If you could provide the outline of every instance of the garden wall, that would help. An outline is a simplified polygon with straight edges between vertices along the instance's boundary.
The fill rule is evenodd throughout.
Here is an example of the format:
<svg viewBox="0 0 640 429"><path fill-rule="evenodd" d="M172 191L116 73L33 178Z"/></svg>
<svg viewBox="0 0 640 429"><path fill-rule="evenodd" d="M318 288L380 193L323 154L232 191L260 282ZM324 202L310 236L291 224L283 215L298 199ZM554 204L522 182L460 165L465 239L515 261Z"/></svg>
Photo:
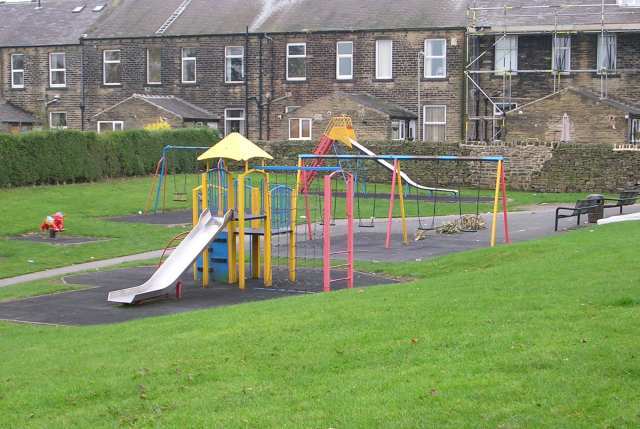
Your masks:
<svg viewBox="0 0 640 429"><path fill-rule="evenodd" d="M511 189L544 192L613 192L621 188L640 182L640 151L614 151L610 145L559 145L551 143L505 143L476 145L470 144L427 144L416 142L366 142L365 145L378 154L394 154L480 156L503 155L506 159L506 170L508 185ZM423 185L444 187L473 186L493 187L495 183L495 165L472 162L416 162L404 161L401 168ZM296 164L298 153L312 153L316 143L308 142L271 142L263 145L277 160L290 165ZM359 166L371 181L390 182L389 172L367 160Z"/></svg>

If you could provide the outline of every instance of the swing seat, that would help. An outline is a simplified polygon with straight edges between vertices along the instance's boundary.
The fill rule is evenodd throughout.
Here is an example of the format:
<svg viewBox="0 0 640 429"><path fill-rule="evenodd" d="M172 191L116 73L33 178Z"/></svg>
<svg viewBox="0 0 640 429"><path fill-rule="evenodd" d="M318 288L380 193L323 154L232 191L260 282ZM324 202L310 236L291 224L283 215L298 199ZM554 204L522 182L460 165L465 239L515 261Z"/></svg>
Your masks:
<svg viewBox="0 0 640 429"><path fill-rule="evenodd" d="M186 202L187 200L187 194L182 192L175 192L173 196L173 201L176 202Z"/></svg>

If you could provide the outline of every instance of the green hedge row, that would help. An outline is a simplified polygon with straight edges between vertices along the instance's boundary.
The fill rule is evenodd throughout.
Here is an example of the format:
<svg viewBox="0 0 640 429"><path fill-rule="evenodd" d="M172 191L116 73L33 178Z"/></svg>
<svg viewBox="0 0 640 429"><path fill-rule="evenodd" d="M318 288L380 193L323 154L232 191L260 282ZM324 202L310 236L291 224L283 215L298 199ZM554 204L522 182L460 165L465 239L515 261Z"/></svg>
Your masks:
<svg viewBox="0 0 640 429"><path fill-rule="evenodd" d="M215 131L204 129L180 129L167 131L155 131L137 130L100 134L68 130L33 132L15 135L0 133L0 187L66 183L94 181L107 178L143 175L153 172L165 146L195 146L210 147L220 139ZM170 172L183 172L196 171L195 152L177 151L172 153L169 164Z"/></svg>

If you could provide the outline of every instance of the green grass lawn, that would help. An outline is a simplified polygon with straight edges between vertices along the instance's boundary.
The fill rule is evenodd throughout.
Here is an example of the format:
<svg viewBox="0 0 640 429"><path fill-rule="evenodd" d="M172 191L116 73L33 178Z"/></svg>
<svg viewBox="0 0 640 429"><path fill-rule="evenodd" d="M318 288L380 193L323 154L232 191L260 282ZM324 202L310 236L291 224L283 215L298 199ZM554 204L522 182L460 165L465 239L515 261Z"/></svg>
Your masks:
<svg viewBox="0 0 640 429"><path fill-rule="evenodd" d="M379 270L398 276L410 276L417 280L404 284L281 299L106 326L79 328L63 328L0 324L0 413L3 428L105 427L346 428L398 427L505 428L623 428L640 426L640 357L638 326L640 319L640 271L637 267L639 224L628 223L575 231L543 240L457 254L426 262L382 265Z"/></svg>
<svg viewBox="0 0 640 429"><path fill-rule="evenodd" d="M151 182L149 177L113 180L101 183L0 189L0 218L5 220L0 227L0 278L9 277L56 267L159 249L163 248L169 240L185 229L153 225L117 223L105 220L105 217L133 214L144 209ZM95 243L69 246L55 246L7 239L12 236L38 231L39 226L45 216L60 210L65 213L66 234L102 238L106 240ZM571 202L579 197L575 194L540 194L520 192L510 192L510 209L543 202ZM172 196L175 181L170 178L167 199L168 210L190 208L190 202L174 202ZM458 205L454 203L437 203L437 215L458 213ZM367 220L373 213L373 199L363 200L360 207L360 216ZM388 198L376 199L376 217L386 217L388 209ZM415 199L407 198L407 216L416 216L418 208ZM432 213L432 204L422 203L421 214L426 217ZM320 213L316 198L312 198L312 215L315 220ZM344 199L338 199L337 217L343 217ZM472 213L477 209L474 203L463 205L463 212ZM377 193L389 192L389 184L377 185ZM480 212L490 211L490 204L480 204ZM178 177L175 183L181 188L184 183L184 177ZM298 216L304 216L304 206L300 202ZM197 181L188 178L187 189ZM399 206L396 202L394 214L399 217ZM482 195L491 195L491 191L482 191ZM464 195L476 195L471 190Z"/></svg>

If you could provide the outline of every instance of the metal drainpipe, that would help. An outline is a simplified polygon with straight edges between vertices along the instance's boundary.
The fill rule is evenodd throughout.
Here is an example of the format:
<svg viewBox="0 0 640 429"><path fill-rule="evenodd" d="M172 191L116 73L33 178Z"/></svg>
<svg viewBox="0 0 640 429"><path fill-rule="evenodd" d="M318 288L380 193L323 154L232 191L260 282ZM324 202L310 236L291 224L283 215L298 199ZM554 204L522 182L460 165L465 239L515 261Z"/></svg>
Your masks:
<svg viewBox="0 0 640 429"><path fill-rule="evenodd" d="M258 122L259 136L259 140L263 140L263 35L259 35L259 82L258 107Z"/></svg>
<svg viewBox="0 0 640 429"><path fill-rule="evenodd" d="M82 37L80 40L80 89L81 93L80 100L80 107L81 131L85 131L85 107L86 109L85 100L85 85L84 62L84 43Z"/></svg>
<svg viewBox="0 0 640 429"><path fill-rule="evenodd" d="M269 36L265 32L264 37L270 42L270 60L271 64L270 77L270 95L269 100L267 104L267 113L266 111L267 119L267 140L271 140L271 104L273 101L275 94L275 87L274 89L275 81L275 64L274 57L275 53L274 46L274 40Z"/></svg>
<svg viewBox="0 0 640 429"><path fill-rule="evenodd" d="M245 80L245 136L249 139L249 65L248 61L249 55L249 28L247 25L245 36L245 58L247 59L246 63L245 76L244 82Z"/></svg>

